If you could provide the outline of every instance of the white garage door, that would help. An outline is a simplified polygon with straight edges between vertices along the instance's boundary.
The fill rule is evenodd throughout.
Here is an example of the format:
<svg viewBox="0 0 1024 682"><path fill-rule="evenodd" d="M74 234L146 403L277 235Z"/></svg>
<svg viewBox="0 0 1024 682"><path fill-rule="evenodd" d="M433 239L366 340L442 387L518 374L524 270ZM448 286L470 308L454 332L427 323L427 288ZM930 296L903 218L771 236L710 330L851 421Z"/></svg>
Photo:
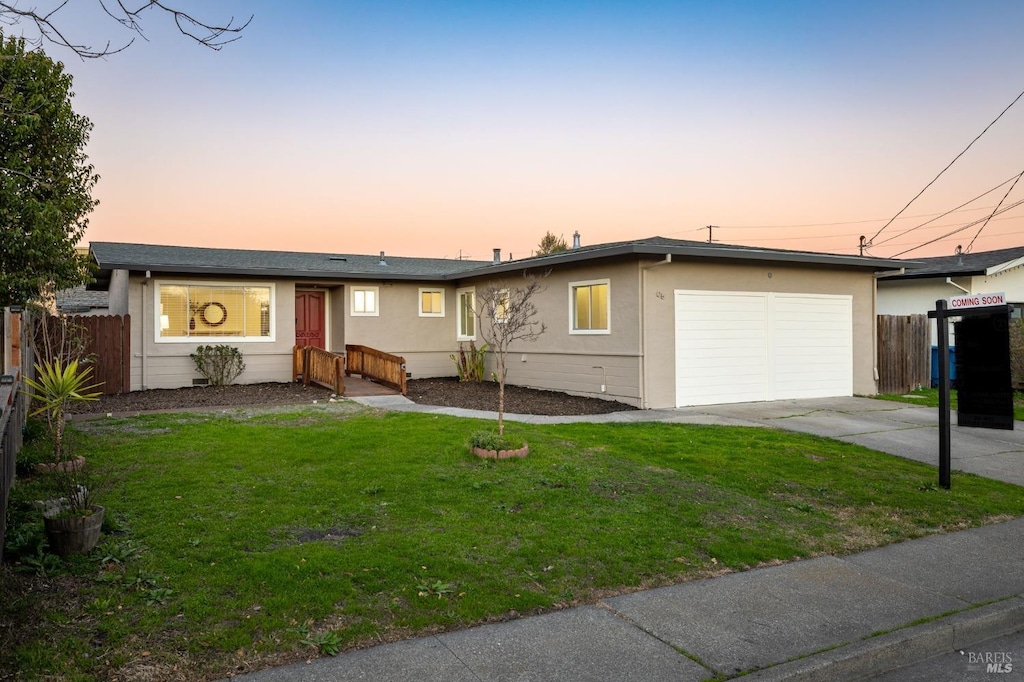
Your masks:
<svg viewBox="0 0 1024 682"><path fill-rule="evenodd" d="M852 395L852 296L742 292L675 291L676 363L676 404L680 406L816 397Z"/></svg>

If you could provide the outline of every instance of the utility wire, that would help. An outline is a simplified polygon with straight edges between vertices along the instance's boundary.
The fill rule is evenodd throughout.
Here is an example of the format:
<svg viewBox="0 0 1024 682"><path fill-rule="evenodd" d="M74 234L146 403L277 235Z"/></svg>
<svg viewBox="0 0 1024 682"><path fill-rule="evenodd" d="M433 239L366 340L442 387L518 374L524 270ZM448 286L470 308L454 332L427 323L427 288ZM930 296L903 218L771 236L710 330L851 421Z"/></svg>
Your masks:
<svg viewBox="0 0 1024 682"><path fill-rule="evenodd" d="M874 239L894 221L918 198L933 184L973 146L1000 118L1024 96L1024 89L1012 102L987 126L963 150L897 213L881 228L868 240L867 245L872 245Z"/></svg>
<svg viewBox="0 0 1024 682"><path fill-rule="evenodd" d="M936 215L928 221L879 242L874 246L881 246L911 232L924 227L937 220L959 210L965 206L993 192L1003 186L1012 181L1016 184L1016 181L1020 179L1020 175L1015 175L983 193L952 209L944 213ZM997 210L1002 203L1001 200L1000 203L994 207L985 207Z"/></svg>
<svg viewBox="0 0 1024 682"><path fill-rule="evenodd" d="M895 254L890 258L895 258L936 242L963 231L980 223L990 220L993 216L1002 214L1024 203L1024 198L986 217L967 224L931 240L914 247Z"/></svg>
<svg viewBox="0 0 1024 682"><path fill-rule="evenodd" d="M1024 170L1016 178L999 203L996 208L985 220L964 251L964 252L969 253L975 241L988 224L992 217L995 215L999 208L1014 188L1024 174Z"/></svg>

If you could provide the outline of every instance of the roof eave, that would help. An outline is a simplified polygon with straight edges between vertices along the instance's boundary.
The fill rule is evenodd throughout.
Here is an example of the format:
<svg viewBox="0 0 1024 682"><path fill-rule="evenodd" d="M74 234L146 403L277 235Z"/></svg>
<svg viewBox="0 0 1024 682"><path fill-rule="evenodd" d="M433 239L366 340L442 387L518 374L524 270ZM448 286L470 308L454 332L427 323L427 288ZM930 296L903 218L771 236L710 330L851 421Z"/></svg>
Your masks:
<svg viewBox="0 0 1024 682"><path fill-rule="evenodd" d="M906 267L906 261L834 254L817 254L805 252L786 252L730 247L703 247L645 244L626 244L604 249L588 249L581 251L571 251L514 261L509 261L448 275L447 279L472 277L518 270L541 268L576 262L633 255L699 257L732 260L753 260L818 265L829 265L871 269L875 271L889 271Z"/></svg>

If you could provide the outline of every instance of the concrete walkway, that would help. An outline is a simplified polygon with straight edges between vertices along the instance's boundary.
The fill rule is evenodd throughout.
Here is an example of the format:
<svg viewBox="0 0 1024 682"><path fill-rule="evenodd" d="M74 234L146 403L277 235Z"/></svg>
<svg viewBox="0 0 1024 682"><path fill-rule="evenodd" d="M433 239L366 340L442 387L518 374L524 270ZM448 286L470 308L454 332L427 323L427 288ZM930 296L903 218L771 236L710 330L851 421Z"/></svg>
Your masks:
<svg viewBox="0 0 1024 682"><path fill-rule="evenodd" d="M929 658L968 649L983 651L987 643L1021 642L1021 637L1004 637L1024 630L1024 518L985 527L909 541L842 558L828 556L611 598L595 604L539 616L404 641L234 678L251 681L385 680L427 682L562 680L701 680L753 671L745 680L854 680L893 670ZM936 410L866 399L844 398L619 413L583 419L604 422L650 421L769 426L813 433L932 463L937 460ZM1021 433L953 428L953 467L1017 483L1024 482L1024 440ZM366 404L393 409L492 418L492 414L416 405L398 396L359 399ZM1004 652L1018 665L1000 679L1024 679L1024 651ZM581 419L506 415L510 419L539 423L577 421ZM964 677L975 672L975 662L961 657Z"/></svg>

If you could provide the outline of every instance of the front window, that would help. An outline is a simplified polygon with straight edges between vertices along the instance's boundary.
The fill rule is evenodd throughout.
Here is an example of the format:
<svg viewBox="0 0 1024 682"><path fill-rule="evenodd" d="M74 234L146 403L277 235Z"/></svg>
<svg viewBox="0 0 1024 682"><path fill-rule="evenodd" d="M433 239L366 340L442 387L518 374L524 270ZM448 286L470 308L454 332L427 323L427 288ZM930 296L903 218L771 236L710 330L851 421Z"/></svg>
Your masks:
<svg viewBox="0 0 1024 682"><path fill-rule="evenodd" d="M420 317L444 317L445 312L444 307L444 289L419 289L420 304L419 313Z"/></svg>
<svg viewBox="0 0 1024 682"><path fill-rule="evenodd" d="M156 283L157 309L157 341L176 341L196 339L239 340L248 341L273 340L272 309L274 294L274 285L240 285Z"/></svg>
<svg viewBox="0 0 1024 682"><path fill-rule="evenodd" d="M379 316L378 287L352 287L352 294L351 315L356 316Z"/></svg>
<svg viewBox="0 0 1024 682"><path fill-rule="evenodd" d="M609 334L610 300L609 291L611 286L608 279L570 283L570 318L571 322L570 333L577 334Z"/></svg>
<svg viewBox="0 0 1024 682"><path fill-rule="evenodd" d="M462 289L457 292L458 306L458 340L475 340L475 289Z"/></svg>

